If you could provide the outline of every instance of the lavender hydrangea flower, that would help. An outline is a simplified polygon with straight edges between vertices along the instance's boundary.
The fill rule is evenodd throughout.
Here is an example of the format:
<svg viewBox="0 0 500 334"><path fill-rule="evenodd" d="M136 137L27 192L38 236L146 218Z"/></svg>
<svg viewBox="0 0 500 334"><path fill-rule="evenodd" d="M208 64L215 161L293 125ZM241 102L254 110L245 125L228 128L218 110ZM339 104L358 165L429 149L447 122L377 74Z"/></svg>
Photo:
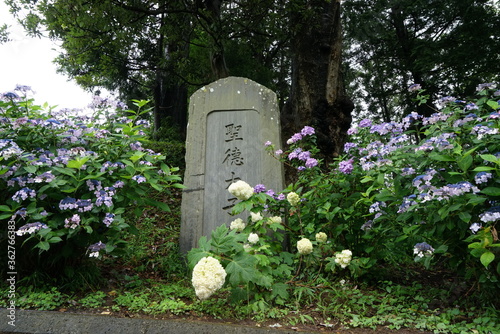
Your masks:
<svg viewBox="0 0 500 334"><path fill-rule="evenodd" d="M357 147L358 145L356 143L348 142L344 144L344 152L348 152L352 149Z"/></svg>
<svg viewBox="0 0 500 334"><path fill-rule="evenodd" d="M434 252L434 248L425 242L421 242L423 243L417 243L414 247L414 254L421 258L425 256L431 256Z"/></svg>
<svg viewBox="0 0 500 334"><path fill-rule="evenodd" d="M378 202L375 202L370 206L369 211L371 213L380 212L382 211L381 207L382 208L387 206L385 202L377 201Z"/></svg>
<svg viewBox="0 0 500 334"><path fill-rule="evenodd" d="M493 83L481 83L483 84L479 84L476 88L476 91L480 92L481 91L485 89L495 89L496 87L497 86Z"/></svg>
<svg viewBox="0 0 500 334"><path fill-rule="evenodd" d="M66 218L65 221L64 227L67 228L71 229L75 229L80 225L81 219L79 215L78 214L74 214L71 218Z"/></svg>
<svg viewBox="0 0 500 334"><path fill-rule="evenodd" d="M276 197L276 199L281 201L285 200L286 197L285 194L282 193L280 194Z"/></svg>
<svg viewBox="0 0 500 334"><path fill-rule="evenodd" d="M294 150L290 153L289 152L288 158L289 160L296 159L300 156L299 155L302 151L302 149L301 148L297 148Z"/></svg>
<svg viewBox="0 0 500 334"><path fill-rule="evenodd" d="M266 191L266 194L269 196L274 198L275 194L274 190L270 189Z"/></svg>
<svg viewBox="0 0 500 334"><path fill-rule="evenodd" d="M476 184L488 183L486 182L493 177L493 174L488 172L480 172L476 174L474 178Z"/></svg>
<svg viewBox="0 0 500 334"><path fill-rule="evenodd" d="M35 223L30 223L20 227L18 231L16 231L16 235L21 236L25 235L26 234L32 234L41 229L44 229L49 227L45 224L38 222L33 222Z"/></svg>
<svg viewBox="0 0 500 334"><path fill-rule="evenodd" d="M338 170L343 173L346 174L351 174L353 170L353 159L348 159L350 160L342 161L339 164Z"/></svg>
<svg viewBox="0 0 500 334"><path fill-rule="evenodd" d="M132 180L136 181L138 183L142 183L147 181L145 177L141 175L136 175L132 177Z"/></svg>
<svg viewBox="0 0 500 334"><path fill-rule="evenodd" d="M417 196L413 194L409 196L403 198L403 201L398 210L397 213L403 213L407 211L411 206L416 205L417 205L417 202L415 201L416 197Z"/></svg>
<svg viewBox="0 0 500 334"><path fill-rule="evenodd" d="M304 136L311 135L315 134L315 130L314 128L309 126L305 126L301 131L301 135Z"/></svg>
<svg viewBox="0 0 500 334"><path fill-rule="evenodd" d="M470 229L472 233L476 234L482 226L478 223L476 222L472 224L469 228Z"/></svg>
<svg viewBox="0 0 500 334"><path fill-rule="evenodd" d="M111 213L106 213L104 220L103 218L103 222L108 228L114 220L115 214Z"/></svg>
<svg viewBox="0 0 500 334"><path fill-rule="evenodd" d="M372 125L372 121L369 119L364 119L359 122L358 127L361 128L370 127Z"/></svg>
<svg viewBox="0 0 500 334"><path fill-rule="evenodd" d="M305 163L305 167L308 168L312 168L318 165L318 161L316 159L312 158L308 158Z"/></svg>
<svg viewBox="0 0 500 334"><path fill-rule="evenodd" d="M75 209L78 207L76 203L76 199L74 198L66 197L60 201L59 206L60 210L68 210Z"/></svg>
<svg viewBox="0 0 500 334"><path fill-rule="evenodd" d="M103 204L107 207L111 207L113 205L112 201L112 197L114 194L113 190L111 193L105 190L102 190L94 192L96 199L95 205L98 207L102 206Z"/></svg>
<svg viewBox="0 0 500 334"><path fill-rule="evenodd" d="M27 199L28 198L32 198L36 197L36 193L35 190L25 187L18 191L12 196L12 200L13 200L19 203Z"/></svg>
<svg viewBox="0 0 500 334"><path fill-rule="evenodd" d="M297 157L300 160L305 161L310 158L311 154L309 151L303 151L299 153Z"/></svg>
<svg viewBox="0 0 500 334"><path fill-rule="evenodd" d="M89 199L78 199L75 203L78 209L78 212L87 212L92 210L93 205L91 200Z"/></svg>
<svg viewBox="0 0 500 334"><path fill-rule="evenodd" d="M409 92L414 92L420 90L421 90L421 85L419 84L412 84L408 89Z"/></svg>
<svg viewBox="0 0 500 334"><path fill-rule="evenodd" d="M489 222L494 222L500 219L500 206L496 206L489 209L489 210L479 215L479 217L481 221L486 223Z"/></svg>
<svg viewBox="0 0 500 334"><path fill-rule="evenodd" d="M262 184L258 184L254 186L254 193L258 193L266 191L266 187Z"/></svg>
<svg viewBox="0 0 500 334"><path fill-rule="evenodd" d="M416 172L416 170L415 169L411 167L406 167L408 168L403 168L401 172L401 175L404 176L414 175Z"/></svg>
<svg viewBox="0 0 500 334"><path fill-rule="evenodd" d="M106 246L106 245L100 241L97 243L93 244L88 247L88 251L90 252L89 257L96 257L96 259L99 255L99 252L107 247Z"/></svg>
<svg viewBox="0 0 500 334"><path fill-rule="evenodd" d="M299 133L295 133L291 138L287 140L287 144L289 144L289 145L297 142L301 140L302 139L302 135Z"/></svg>

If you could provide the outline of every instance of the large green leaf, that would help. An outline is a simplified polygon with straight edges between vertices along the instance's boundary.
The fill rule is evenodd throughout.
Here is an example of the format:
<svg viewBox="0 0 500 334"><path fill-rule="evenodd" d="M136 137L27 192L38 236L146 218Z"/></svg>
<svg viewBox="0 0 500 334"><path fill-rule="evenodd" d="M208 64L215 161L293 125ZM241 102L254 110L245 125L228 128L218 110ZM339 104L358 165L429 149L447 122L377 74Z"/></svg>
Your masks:
<svg viewBox="0 0 500 334"><path fill-rule="evenodd" d="M481 193L491 196L500 196L500 188L496 187L487 187L483 189L482 188Z"/></svg>
<svg viewBox="0 0 500 334"><path fill-rule="evenodd" d="M462 157L457 161L459 167L465 172L470 168L473 162L473 157L470 155L466 155Z"/></svg>
<svg viewBox="0 0 500 334"><path fill-rule="evenodd" d="M495 255L490 251L486 251L481 255L480 259L481 263L487 268L490 263L495 259Z"/></svg>
<svg viewBox="0 0 500 334"><path fill-rule="evenodd" d="M226 267L226 271L229 276L229 282L235 286L241 284L246 284L250 282L255 282L256 284L260 274L256 267L256 259L245 251L243 251L235 255L233 259Z"/></svg>

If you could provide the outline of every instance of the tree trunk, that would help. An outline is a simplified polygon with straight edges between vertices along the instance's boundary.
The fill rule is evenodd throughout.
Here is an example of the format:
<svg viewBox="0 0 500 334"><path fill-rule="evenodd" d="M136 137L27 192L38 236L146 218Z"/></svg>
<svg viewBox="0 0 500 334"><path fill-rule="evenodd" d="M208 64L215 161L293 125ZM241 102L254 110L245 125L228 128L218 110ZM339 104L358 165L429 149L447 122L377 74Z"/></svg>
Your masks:
<svg viewBox="0 0 500 334"><path fill-rule="evenodd" d="M173 126L178 127L181 135L183 138L185 136L187 121L187 103L188 99L187 94L187 88L185 85L177 83L170 83L162 74L157 74L156 86L154 90L154 127L155 133L163 126Z"/></svg>
<svg viewBox="0 0 500 334"><path fill-rule="evenodd" d="M316 130L318 145L327 164L342 153L347 131L351 123L351 112L355 106L346 95L341 72L341 52L342 42L341 35L340 0L307 0L303 3L306 10L294 11L291 18L291 24L294 29L294 34L292 42L292 87L290 101L284 109L282 115L282 134L285 142L294 133L299 131L305 125L313 126Z"/></svg>
<svg viewBox="0 0 500 334"><path fill-rule="evenodd" d="M157 47L157 63L152 65L156 67L155 79L153 91L154 105L154 132L158 138L158 130L163 126L173 126L178 128L182 138L186 136L188 100L188 90L185 84L171 74L175 72L171 63L180 57L185 58L189 56L189 44L182 38L168 40L164 34L161 34L158 40ZM189 20L185 19L178 21L180 25L186 27L186 31L189 31ZM166 15L162 15L162 25L160 32L167 21L173 19Z"/></svg>
<svg viewBox="0 0 500 334"><path fill-rule="evenodd" d="M226 64L223 40L227 37L223 32L221 21L221 14L222 0L197 0L196 5L199 16L199 20L204 22L203 25L212 39L210 57L210 62L213 75L215 80L221 79L229 76L229 71Z"/></svg>

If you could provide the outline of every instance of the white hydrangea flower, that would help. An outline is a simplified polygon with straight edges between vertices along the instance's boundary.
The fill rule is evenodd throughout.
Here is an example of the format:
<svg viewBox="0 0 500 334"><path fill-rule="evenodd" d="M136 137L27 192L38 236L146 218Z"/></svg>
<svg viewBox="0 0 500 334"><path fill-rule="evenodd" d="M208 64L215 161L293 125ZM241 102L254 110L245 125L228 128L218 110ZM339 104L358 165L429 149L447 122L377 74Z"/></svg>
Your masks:
<svg viewBox="0 0 500 334"><path fill-rule="evenodd" d="M209 256L201 259L194 267L192 275L192 284L195 289L196 295L200 300L204 300L208 298L223 286L225 282L226 272L218 260Z"/></svg>
<svg viewBox="0 0 500 334"><path fill-rule="evenodd" d="M246 225L242 219L240 218L236 218L235 220L231 222L230 227L231 230L235 230L238 232L239 232L243 231L246 226Z"/></svg>
<svg viewBox="0 0 500 334"><path fill-rule="evenodd" d="M290 204L290 205L295 206L300 202L300 197L297 193L293 192L291 192L287 195L287 199Z"/></svg>
<svg viewBox="0 0 500 334"><path fill-rule="evenodd" d="M240 200L246 200L250 198L253 194L254 193L254 189L249 184L244 181L240 180L237 180L239 181L233 183L228 187L228 191L234 196Z"/></svg>
<svg viewBox="0 0 500 334"><path fill-rule="evenodd" d="M259 237L258 234L254 233L250 233L248 237L248 241L250 244L254 244L258 242L259 241Z"/></svg>
<svg viewBox="0 0 500 334"><path fill-rule="evenodd" d="M320 232L315 235L315 237L316 241L321 242L326 242L327 238L327 237L326 233L322 232Z"/></svg>
<svg viewBox="0 0 500 334"><path fill-rule="evenodd" d="M263 219L263 218L260 212L256 213L252 212L250 212L252 222L254 222L254 223L259 221Z"/></svg>
<svg viewBox="0 0 500 334"><path fill-rule="evenodd" d="M352 252L349 250L344 250L341 252L336 254L336 256L335 263L339 264L343 269L349 265L352 258Z"/></svg>
<svg viewBox="0 0 500 334"><path fill-rule="evenodd" d="M301 254L305 255L310 254L313 250L313 246L310 240L306 238L303 238L297 242L297 247L299 254Z"/></svg>

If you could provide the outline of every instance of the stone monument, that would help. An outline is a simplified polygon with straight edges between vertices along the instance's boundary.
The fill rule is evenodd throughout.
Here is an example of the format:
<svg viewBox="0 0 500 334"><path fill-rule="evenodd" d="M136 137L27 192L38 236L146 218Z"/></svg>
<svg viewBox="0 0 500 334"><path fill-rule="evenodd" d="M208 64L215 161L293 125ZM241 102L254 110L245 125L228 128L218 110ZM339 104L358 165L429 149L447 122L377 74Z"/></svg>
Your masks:
<svg viewBox="0 0 500 334"><path fill-rule="evenodd" d="M192 248L197 247L199 238L203 235L209 237L212 231L222 224L229 225L236 217L230 215L232 207L237 203L237 199L229 193L227 189L231 183L242 180L253 186L260 183L277 192L283 190L283 167L281 163L266 152L264 142L271 141L277 148L281 148L279 110L275 93L263 86L251 80L238 77L228 77L217 81L196 91L190 98L186 146L186 167L181 210L182 216L180 242L181 253L186 253ZM246 219L248 213L241 217Z"/></svg>

